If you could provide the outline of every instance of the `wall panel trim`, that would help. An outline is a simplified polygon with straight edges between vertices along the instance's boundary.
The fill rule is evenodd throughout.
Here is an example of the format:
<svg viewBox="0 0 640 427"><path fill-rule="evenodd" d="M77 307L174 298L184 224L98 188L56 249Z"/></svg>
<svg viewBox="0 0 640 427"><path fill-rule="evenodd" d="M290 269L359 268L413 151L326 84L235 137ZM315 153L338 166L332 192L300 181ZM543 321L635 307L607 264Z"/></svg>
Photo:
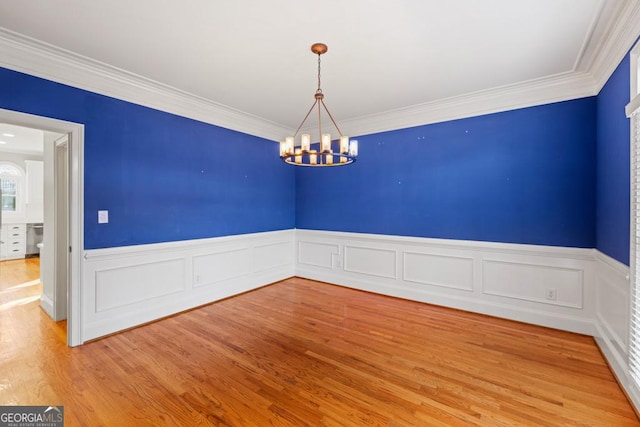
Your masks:
<svg viewBox="0 0 640 427"><path fill-rule="evenodd" d="M473 292L474 272L474 257L439 254L414 250L410 251L403 251L403 259L402 272L404 281L417 283L434 286L464 290ZM438 274L433 274L433 269L429 269L432 265L430 262L428 266L423 266L416 265L414 269L409 261L413 258L417 259L421 257L427 261L430 257L433 262L440 263ZM444 263L448 268L442 268ZM471 268L466 271L465 268Z"/></svg>
<svg viewBox="0 0 640 427"><path fill-rule="evenodd" d="M594 334L594 253L592 249L570 248L395 236L296 229L296 241L299 247L317 245L329 248L338 261L322 267L296 261L295 272L297 276L382 294L461 309L586 334ZM358 263L358 269L350 266L349 250L354 248L365 254L389 254L388 259L383 256L369 261L370 270L364 257ZM545 293L550 281L557 289L557 300L545 300ZM491 276L487 277L487 262L491 263ZM397 266L398 271L391 270Z"/></svg>
<svg viewBox="0 0 640 427"><path fill-rule="evenodd" d="M82 340L86 341L203 305L294 276L294 230L279 231L185 241L92 250L85 251L84 258L82 292L82 305L83 323L81 327Z"/></svg>

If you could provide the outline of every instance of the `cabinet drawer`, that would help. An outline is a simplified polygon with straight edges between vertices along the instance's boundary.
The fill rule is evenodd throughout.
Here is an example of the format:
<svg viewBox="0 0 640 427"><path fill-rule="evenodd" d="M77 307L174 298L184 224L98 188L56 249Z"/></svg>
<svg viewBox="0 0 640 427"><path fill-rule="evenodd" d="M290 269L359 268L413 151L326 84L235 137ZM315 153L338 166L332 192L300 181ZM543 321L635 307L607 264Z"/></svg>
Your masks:
<svg viewBox="0 0 640 427"><path fill-rule="evenodd" d="M26 248L26 224L3 224L0 234L0 239L3 243L0 246L0 259L13 259L22 258L25 256Z"/></svg>
<svg viewBox="0 0 640 427"><path fill-rule="evenodd" d="M3 223L0 235L3 241L4 240L18 238L26 239L26 224L12 224L4 225Z"/></svg>
<svg viewBox="0 0 640 427"><path fill-rule="evenodd" d="M0 259L4 260L24 258L25 256L25 249L24 245L19 247L10 246L3 244L0 253Z"/></svg>
<svg viewBox="0 0 640 427"><path fill-rule="evenodd" d="M26 230L26 224L3 224L2 227L3 231L8 232L20 232L24 233Z"/></svg>

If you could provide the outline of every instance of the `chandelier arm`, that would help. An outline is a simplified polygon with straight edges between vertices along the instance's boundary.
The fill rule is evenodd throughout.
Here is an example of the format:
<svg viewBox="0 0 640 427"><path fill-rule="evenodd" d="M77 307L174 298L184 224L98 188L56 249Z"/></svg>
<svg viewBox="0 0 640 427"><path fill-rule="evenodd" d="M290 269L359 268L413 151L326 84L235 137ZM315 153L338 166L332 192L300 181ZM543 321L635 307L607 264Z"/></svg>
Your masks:
<svg viewBox="0 0 640 427"><path fill-rule="evenodd" d="M320 141L322 141L322 130L321 111L321 104L324 104L322 98L317 98L316 101L317 105L318 119L318 129Z"/></svg>
<svg viewBox="0 0 640 427"><path fill-rule="evenodd" d="M311 113L318 102L318 99L316 99L309 110L300 124L296 130L293 136L295 138L302 127Z"/></svg>
<svg viewBox="0 0 640 427"><path fill-rule="evenodd" d="M343 135L337 124L332 116L322 98L320 101L322 104L322 105L327 113L332 122L339 134L339 135Z"/></svg>

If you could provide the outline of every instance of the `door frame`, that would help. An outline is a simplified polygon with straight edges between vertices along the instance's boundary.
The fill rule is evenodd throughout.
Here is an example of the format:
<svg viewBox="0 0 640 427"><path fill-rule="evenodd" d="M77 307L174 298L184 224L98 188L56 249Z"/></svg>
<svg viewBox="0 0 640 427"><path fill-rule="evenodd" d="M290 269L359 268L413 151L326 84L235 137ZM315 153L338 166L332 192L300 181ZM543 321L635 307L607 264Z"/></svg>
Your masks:
<svg viewBox="0 0 640 427"><path fill-rule="evenodd" d="M0 109L0 121L14 125L33 128L58 133L69 134L68 144L69 154L68 174L69 178L69 204L68 208L69 218L69 242L70 248L67 323L67 345L72 346L83 344L82 331L82 286L81 282L83 269L82 256L83 251L84 213L83 173L84 167L84 125L66 121L8 110Z"/></svg>

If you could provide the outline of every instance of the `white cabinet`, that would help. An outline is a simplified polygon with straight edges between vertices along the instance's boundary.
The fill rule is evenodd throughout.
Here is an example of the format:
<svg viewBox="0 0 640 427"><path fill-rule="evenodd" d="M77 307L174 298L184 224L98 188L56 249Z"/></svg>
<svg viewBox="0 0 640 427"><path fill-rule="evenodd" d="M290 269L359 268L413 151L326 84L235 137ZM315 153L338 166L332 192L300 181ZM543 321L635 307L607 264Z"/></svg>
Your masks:
<svg viewBox="0 0 640 427"><path fill-rule="evenodd" d="M43 211L44 177L44 165L43 161L31 160L26 160L26 195L25 199L26 209L26 216L28 222L38 223L43 222Z"/></svg>
<svg viewBox="0 0 640 427"><path fill-rule="evenodd" d="M2 224L2 228L0 231L0 240L2 243L0 246L0 260L10 259L24 258L26 251L26 224Z"/></svg>

